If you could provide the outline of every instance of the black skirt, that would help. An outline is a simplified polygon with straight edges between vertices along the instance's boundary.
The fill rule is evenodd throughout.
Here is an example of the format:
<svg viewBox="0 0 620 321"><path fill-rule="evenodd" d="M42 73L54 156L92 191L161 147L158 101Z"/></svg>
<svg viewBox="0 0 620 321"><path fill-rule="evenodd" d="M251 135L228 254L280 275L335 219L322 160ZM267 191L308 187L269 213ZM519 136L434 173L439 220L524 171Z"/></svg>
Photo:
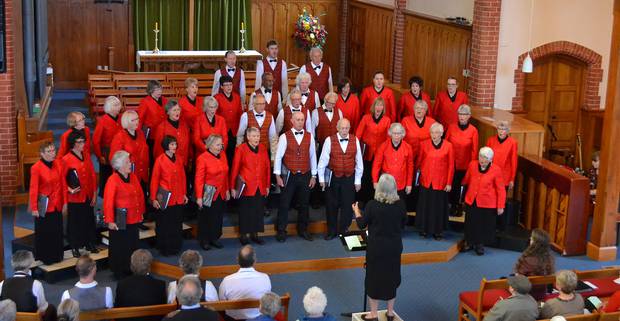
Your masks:
<svg viewBox="0 0 620 321"><path fill-rule="evenodd" d="M496 208L479 208L474 200L474 203L466 208L465 227L464 233L466 242L470 245L491 244L495 241L497 210Z"/></svg>
<svg viewBox="0 0 620 321"><path fill-rule="evenodd" d="M219 197L211 203L211 207L204 206L199 213L198 224L198 233L197 237L200 242L209 242L218 240L222 235L223 215L226 209L226 202Z"/></svg>
<svg viewBox="0 0 620 321"><path fill-rule="evenodd" d="M103 194L105 189L105 185L109 177L112 175L113 171L110 165L106 165L100 164L99 171L99 189L98 193L99 197L103 198Z"/></svg>
<svg viewBox="0 0 620 321"><path fill-rule="evenodd" d="M374 199L374 189L373 185L371 171L372 173L372 161L368 161L364 160L363 162L365 171L364 169L362 176L362 185L359 193L357 193L357 200L366 203L370 200Z"/></svg>
<svg viewBox="0 0 620 321"><path fill-rule="evenodd" d="M130 258L134 251L138 248L139 234L137 224L127 224L126 229L124 230L109 230L109 265L115 276L120 277L132 274L131 273L130 268Z"/></svg>
<svg viewBox="0 0 620 321"><path fill-rule="evenodd" d="M439 234L443 232L448 220L448 193L442 190L434 190L431 188L426 188L420 185L420 189L417 209L415 221L416 226L419 230L428 234Z"/></svg>
<svg viewBox="0 0 620 321"><path fill-rule="evenodd" d="M42 261L44 264L48 265L62 261L64 257L63 228L63 220L61 212L46 212L44 218L35 218L34 226L35 242L35 258Z"/></svg>
<svg viewBox="0 0 620 321"><path fill-rule="evenodd" d="M160 252L165 255L170 255L178 253L182 246L182 240L183 209L185 205L173 205L162 211L157 211L156 216L156 233L157 247Z"/></svg>
<svg viewBox="0 0 620 321"><path fill-rule="evenodd" d="M367 294L370 298L378 300L389 300L395 298L397 289L401 282L401 256L403 248L401 238L392 238L376 237L369 240L366 255L366 270L365 283Z"/></svg>
<svg viewBox="0 0 620 321"><path fill-rule="evenodd" d="M257 190L254 196L241 196L239 200L239 230L240 234L264 232L264 209L265 199L258 190Z"/></svg>
<svg viewBox="0 0 620 321"><path fill-rule="evenodd" d="M86 246L89 244L94 244L96 239L96 226L93 206L90 206L90 200L87 199L84 203L68 203L67 232L68 240L71 248L76 249Z"/></svg>

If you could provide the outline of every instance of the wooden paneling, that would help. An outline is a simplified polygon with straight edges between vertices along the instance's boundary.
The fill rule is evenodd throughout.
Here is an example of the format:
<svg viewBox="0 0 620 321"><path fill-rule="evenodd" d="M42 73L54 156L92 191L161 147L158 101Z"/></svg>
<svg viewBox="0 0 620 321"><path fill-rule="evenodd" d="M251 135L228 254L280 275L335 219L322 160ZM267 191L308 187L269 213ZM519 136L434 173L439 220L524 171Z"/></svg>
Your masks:
<svg viewBox="0 0 620 321"><path fill-rule="evenodd" d="M433 98L438 91L446 90L446 80L448 76L453 76L458 79L460 90L467 90L467 79L463 77L463 70L467 68L469 57L472 31L470 26L461 26L410 12L406 12L405 19L405 40L404 47L402 87L409 88L408 81L411 76L418 75L424 79L424 88Z"/></svg>
<svg viewBox="0 0 620 321"><path fill-rule="evenodd" d="M132 22L129 1L125 1L123 4L113 3L101 3L97 4L93 1L63 0L48 0L48 34L50 61L54 68L55 85L59 88L86 88L88 73L94 72L98 65L118 70L133 70L134 58L135 53L131 34Z"/></svg>
<svg viewBox="0 0 620 321"><path fill-rule="evenodd" d="M340 0L317 0L313 1L295 0L252 0L252 37L253 48L266 56L267 54L265 46L268 40L274 39L278 41L280 46L279 56L286 60L288 64L294 64L300 66L308 61L307 54L304 50L296 47L295 41L292 37L294 30L294 25L299 15L305 9L310 13L320 17L320 22L325 25L328 32L327 40L324 50L324 61L331 66L335 84L339 80L335 78L338 73L340 50L339 36Z"/></svg>
<svg viewBox="0 0 620 321"><path fill-rule="evenodd" d="M349 63L347 73L355 85L361 87L371 83L372 75L376 70L383 70L387 79L391 79L393 55L393 24L394 18L393 9L370 4L352 1L349 10L349 22L347 31L349 34L348 53Z"/></svg>
<svg viewBox="0 0 620 321"><path fill-rule="evenodd" d="M603 126L603 122L604 110L598 110L594 111L588 110L581 110L580 128L579 131L582 141L581 158L582 168L587 169L591 167L591 156L594 151L600 151ZM579 164L579 150L577 153L577 164Z"/></svg>

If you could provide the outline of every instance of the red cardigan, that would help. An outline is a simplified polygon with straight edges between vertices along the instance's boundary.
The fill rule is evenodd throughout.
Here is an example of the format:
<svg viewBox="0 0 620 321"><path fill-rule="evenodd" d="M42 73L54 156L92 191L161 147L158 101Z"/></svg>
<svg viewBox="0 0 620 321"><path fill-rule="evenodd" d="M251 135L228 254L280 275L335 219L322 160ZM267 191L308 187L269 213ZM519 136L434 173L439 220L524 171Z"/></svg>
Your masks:
<svg viewBox="0 0 620 321"><path fill-rule="evenodd" d="M108 113L104 115L99 117L95 128L93 136L93 140L94 152L98 159L105 157L106 159L110 157L109 155L104 155L103 151L107 149L109 153L110 148L113 138L118 131L122 130L120 123L120 119L117 115L117 119L112 118Z"/></svg>
<svg viewBox="0 0 620 321"><path fill-rule="evenodd" d="M447 91L442 91L437 94L435 100L435 104L432 111L432 116L439 122L444 126L444 130L448 128L450 124L458 123L458 116L457 111L460 106L468 103L468 99L467 95L463 92L459 91L456 92L456 97L453 103L450 98Z"/></svg>
<svg viewBox="0 0 620 321"><path fill-rule="evenodd" d="M149 196L151 201L156 199L157 190L161 187L171 192L171 196L168 205L169 206L184 204L184 198L186 195L186 178L184 166L184 159L176 154L174 163L166 154L161 154L155 161L150 183L150 191Z"/></svg>
<svg viewBox="0 0 620 321"><path fill-rule="evenodd" d="M225 201L225 194L229 189L228 180L229 168L227 159L224 151L220 152L219 158L216 157L208 151L206 151L199 156L197 160L195 179L195 196L202 198L203 194L204 185L208 184L217 188L213 198L215 200L218 196Z"/></svg>
<svg viewBox="0 0 620 321"><path fill-rule="evenodd" d="M104 213L104 223L110 223L115 222L115 209L120 208L127 208L127 224L135 224L142 221L142 216L145 211L144 195L137 176L133 174L129 174L129 181L125 182L118 172L114 172L110 177L106 183L104 193L103 209Z"/></svg>
<svg viewBox="0 0 620 321"><path fill-rule="evenodd" d="M493 163L500 167L502 169L503 177L503 181L506 186L508 186L510 182L514 182L516 176L518 156L517 148L518 148L516 140L509 136L500 144L497 134L488 138L486 145L494 151Z"/></svg>
<svg viewBox="0 0 620 321"><path fill-rule="evenodd" d="M183 166L187 165L187 161L189 156L190 132L186 123L182 121L178 121L178 128L175 127L167 120L159 124L155 129L153 135L154 144L153 147L153 156L156 160L158 156L164 153L164 149L161 145L163 138L167 135L175 137L177 140L177 146L176 155L180 157L184 162Z"/></svg>
<svg viewBox="0 0 620 321"><path fill-rule="evenodd" d="M503 209L506 201L506 192L501 170L497 165L491 163L489 168L484 173L480 172L478 160L473 160L469 165L465 176L461 184L468 186L465 198L465 203L471 206L475 201L478 208L492 208Z"/></svg>
<svg viewBox="0 0 620 321"><path fill-rule="evenodd" d="M360 139L360 143L364 143L367 147L363 156L365 160L369 161L373 159L376 150L388 137L388 130L391 123L390 118L384 115L381 117L378 123L376 123L370 114L365 114L362 118L361 122L360 122L356 131L356 136Z"/></svg>
<svg viewBox="0 0 620 321"><path fill-rule="evenodd" d="M66 185L63 175L62 177L63 166L62 161L58 159L53 161L51 168L44 164L42 160L37 161L31 168L29 191L29 195L30 207L32 211L38 211L38 198L39 194L48 196L49 200L47 212L61 212L63 205L67 203L65 196Z"/></svg>
<svg viewBox="0 0 620 321"><path fill-rule="evenodd" d="M236 181L238 175L245 181L246 186L242 196L254 196L258 190L261 196L266 196L271 183L271 174L270 161L267 150L263 144L258 144L258 152L254 153L250 148L248 144L244 143L236 147L230 178L230 187L234 189Z"/></svg>
<svg viewBox="0 0 620 321"><path fill-rule="evenodd" d="M355 132L359 123L362 114L360 108L360 102L358 97L353 94L349 94L346 100L342 98L342 94L338 94L338 98L335 109L341 110L343 117L349 120L351 125L351 133Z"/></svg>
<svg viewBox="0 0 620 321"><path fill-rule="evenodd" d="M451 142L454 150L456 170L463 171L467 170L470 162L477 159L478 151L478 130L470 123L464 131L456 124L451 124L447 130L446 139Z"/></svg>
<svg viewBox="0 0 620 321"><path fill-rule="evenodd" d="M204 153L206 149L204 140L212 134L217 134L222 136L224 146L224 150L227 147L228 141L227 129L226 122L224 118L218 115L214 115L214 121L215 123L213 127L208 121L206 114L202 113L197 119L194 125L192 132L192 137L194 145L197 155Z"/></svg>
<svg viewBox="0 0 620 321"><path fill-rule="evenodd" d="M164 107L168 101L165 97L161 96L162 103L161 107L152 96L148 95L140 101L137 113L138 113L140 126L141 129L145 127L151 129L151 131L156 128L158 124L165 120L167 117Z"/></svg>
<svg viewBox="0 0 620 321"><path fill-rule="evenodd" d="M401 96L398 107L399 119L402 121L405 117L410 116L414 117L414 105L417 100L416 99L411 91L409 91ZM419 99L421 99L427 103L428 110L426 114L429 114L432 107L430 96L426 92L422 91L421 92Z"/></svg>
<svg viewBox="0 0 620 321"><path fill-rule="evenodd" d="M388 139L378 148L373 162L372 171L372 178L374 183L378 182L381 173L387 173L392 175L395 179L399 191L404 189L408 186L412 186L414 162L414 154L409 144L403 140L397 149L394 149L391 139Z"/></svg>
<svg viewBox="0 0 620 321"><path fill-rule="evenodd" d="M230 99L226 97L224 93L222 91L213 97L217 100L219 106L217 110L217 114L223 117L226 121L227 129L231 130L234 135L236 136L239 127L240 117L243 112L241 104L241 99L238 93L232 92Z"/></svg>
<svg viewBox="0 0 620 321"><path fill-rule="evenodd" d="M450 142L442 140L440 147L436 148L433 144L431 138L421 143L420 153L418 155L418 164L420 164L420 175L419 182L421 186L435 190L441 190L445 189L446 185L451 185L453 180L454 170L454 155L453 148Z"/></svg>
<svg viewBox="0 0 620 321"><path fill-rule="evenodd" d="M83 160L80 160L72 151L62 157L63 165L63 170L62 177L66 184L66 178L68 171L74 169L77 171L80 184L80 191L75 194L70 194L67 188L63 189L66 194L65 199L70 203L83 203L88 200L92 200L96 189L97 178L91 158L89 154L83 153Z"/></svg>
<svg viewBox="0 0 620 321"><path fill-rule="evenodd" d="M426 116L421 124L412 116L408 116L402 119L402 125L405 129L405 135L404 139L411 147L413 152L416 157L415 161L417 162L417 156L420 151L420 144L424 141L430 139L430 127L435 121L432 117ZM419 164L415 163L416 169Z"/></svg>
<svg viewBox="0 0 620 321"><path fill-rule="evenodd" d="M203 109L202 109L204 97L196 96L195 100L195 104L192 104L186 94L178 102L181 109L181 121L185 122L190 128L193 125L196 119L199 115L203 113Z"/></svg>
<svg viewBox="0 0 620 321"><path fill-rule="evenodd" d="M144 136L140 130L135 131L136 136L133 139L126 130L120 130L115 136L111 145L110 152L110 162L116 151L123 150L130 154L130 160L134 165L134 172L142 182L147 182L149 178L149 149Z"/></svg>
<svg viewBox="0 0 620 321"><path fill-rule="evenodd" d="M362 108L362 114L370 114L370 109L376 98L381 97L385 100L385 110L384 112L391 120L396 119L397 113L397 108L394 95L392 90L384 86L380 93L375 90L373 84L363 89L360 96L360 100Z"/></svg>
<svg viewBox="0 0 620 321"><path fill-rule="evenodd" d="M57 153L57 157L61 157L67 154L70 150L67 140L69 135L73 131L73 127L64 132L61 136L60 141L60 147ZM84 129L85 139L84 152L87 156L91 154L91 137L90 130L87 126Z"/></svg>

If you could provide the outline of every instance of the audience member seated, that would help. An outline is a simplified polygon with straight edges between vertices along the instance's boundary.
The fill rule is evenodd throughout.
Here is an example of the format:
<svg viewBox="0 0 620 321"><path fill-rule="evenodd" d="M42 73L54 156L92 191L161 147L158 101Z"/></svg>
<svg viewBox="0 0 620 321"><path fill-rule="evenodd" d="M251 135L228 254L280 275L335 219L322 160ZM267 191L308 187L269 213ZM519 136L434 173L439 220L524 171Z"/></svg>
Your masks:
<svg viewBox="0 0 620 321"><path fill-rule="evenodd" d="M19 312L29 312L44 311L48 306L45 296L43 287L40 281L34 280L31 276L30 268L34 262L34 257L31 251L19 250L12 254L11 263L14 273L13 277L8 278L0 283L0 300L10 299L15 303Z"/></svg>
<svg viewBox="0 0 620 321"><path fill-rule="evenodd" d="M70 299L66 299L61 302L57 309L57 321L79 321L80 305L76 300ZM123 319L126 320L128 319Z"/></svg>
<svg viewBox="0 0 620 321"><path fill-rule="evenodd" d="M526 276L540 276L551 275L555 273L555 265L554 258L551 253L550 244L550 238L548 232L537 228L532 231L530 238L530 244L522 254L517 261L514 269L514 273ZM537 300L542 300L546 294L547 286L545 285L537 285L533 287L531 295Z"/></svg>
<svg viewBox="0 0 620 321"><path fill-rule="evenodd" d="M337 321L334 317L324 312L327 304L327 300L326 296L321 288L314 286L309 288L304 296L303 301L304 309L307 315L299 319L301 321Z"/></svg>
<svg viewBox="0 0 620 321"><path fill-rule="evenodd" d="M269 276L267 274L256 271L253 266L256 260L256 256L253 247L249 244L240 249L238 256L238 262L240 269L236 273L226 276L222 281L219 288L219 299L223 300L260 299L263 295L271 290L271 284ZM258 317L260 314L259 310L255 308L249 309L226 310L226 317L230 320L245 320Z"/></svg>
<svg viewBox="0 0 620 321"><path fill-rule="evenodd" d="M179 259L179 266L185 275L191 275L200 279L199 275L199 271L203 263L203 259L199 252L192 250L186 250L181 255ZM207 280L201 280L201 284L204 295L204 301L218 301L219 299L217 291L212 282ZM168 286L168 303L172 303L176 300L177 281L171 281Z"/></svg>
<svg viewBox="0 0 620 321"><path fill-rule="evenodd" d="M8 299L3 299L5 300L0 301L0 321L15 321L16 317L17 310L16 305L12 300Z"/></svg>
<svg viewBox="0 0 620 321"><path fill-rule="evenodd" d="M152 255L148 250L142 249L138 249L132 253L130 267L133 274L130 276L118 282L116 289L115 303L115 307L147 306L151 305L166 304L167 300L166 285L165 281L157 279L150 275L151 266L153 259ZM124 320L142 321L151 320L156 321L161 320L161 317L156 316L152 317L125 319Z"/></svg>
<svg viewBox="0 0 620 321"><path fill-rule="evenodd" d="M512 295L506 299L502 299L495 304L485 317L483 321L535 321L539 314L538 305L532 296L529 295L532 286L528 278L522 275L508 277L509 291Z"/></svg>
<svg viewBox="0 0 620 321"><path fill-rule="evenodd" d="M602 309L602 311L607 313L612 312L620 311L620 291L616 291L609 299Z"/></svg>
<svg viewBox="0 0 620 321"><path fill-rule="evenodd" d="M218 314L214 311L208 308L202 307L199 302L202 297L203 293L201 286L201 281L196 276L190 275L185 275L179 280L176 292L176 296L178 301L181 306L179 310L174 311L168 314L164 320L169 321L218 321Z"/></svg>
<svg viewBox="0 0 620 321"><path fill-rule="evenodd" d="M261 297L259 311L261 315L257 317L248 321L276 321L275 317L281 309L281 300L280 296L272 292L267 292Z"/></svg>
<svg viewBox="0 0 620 321"><path fill-rule="evenodd" d="M545 319L557 316L566 316L582 314L584 313L584 300L581 295L574 292L577 286L578 278L576 274L569 270L561 270L556 275L556 288L559 292L559 297L546 301L542 308L540 317Z"/></svg>
<svg viewBox="0 0 620 321"><path fill-rule="evenodd" d="M113 300L112 291L110 287L99 286L95 278L97 270L96 262L89 255L83 255L78 260L76 266L76 270L79 276L79 280L74 287L63 292L61 299L61 301L68 299L73 299L77 301L82 311L96 310L114 307L113 306Z"/></svg>

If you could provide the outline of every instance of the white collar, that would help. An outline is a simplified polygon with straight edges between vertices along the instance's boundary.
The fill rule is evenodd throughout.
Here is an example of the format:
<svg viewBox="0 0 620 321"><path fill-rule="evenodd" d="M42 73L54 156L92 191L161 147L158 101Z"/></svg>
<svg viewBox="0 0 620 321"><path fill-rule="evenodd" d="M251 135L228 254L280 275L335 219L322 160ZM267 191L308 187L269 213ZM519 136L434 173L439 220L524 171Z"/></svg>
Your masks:
<svg viewBox="0 0 620 321"><path fill-rule="evenodd" d="M245 272L253 272L257 271L253 268L255 267L250 267L248 268L240 268L238 271L238 273ZM294 131L294 129L290 129L293 131Z"/></svg>
<svg viewBox="0 0 620 321"><path fill-rule="evenodd" d="M12 276L15 277L20 277L31 276L31 270L27 270L29 271L15 271L14 275Z"/></svg>
<svg viewBox="0 0 620 321"><path fill-rule="evenodd" d="M349 133L350 134L346 137L341 136L339 132L337 132L337 135L338 139L344 139L342 138L349 139L350 139L351 134Z"/></svg>
<svg viewBox="0 0 620 321"><path fill-rule="evenodd" d="M200 308L200 304L198 303L190 306L182 305L181 306L181 310L189 310L196 309Z"/></svg>
<svg viewBox="0 0 620 321"><path fill-rule="evenodd" d="M95 281L88 283L81 283L79 280L75 285L76 287L84 289L88 288L92 288L98 285L97 281Z"/></svg>
<svg viewBox="0 0 620 321"><path fill-rule="evenodd" d="M312 61L311 64L313 67L321 66L322 69L323 63L324 62L321 62L317 65L315 65Z"/></svg>
<svg viewBox="0 0 620 321"><path fill-rule="evenodd" d="M295 107L291 105L289 105L289 107L291 110L294 109L300 109L301 112L302 109L302 105L298 106L300 107Z"/></svg>

